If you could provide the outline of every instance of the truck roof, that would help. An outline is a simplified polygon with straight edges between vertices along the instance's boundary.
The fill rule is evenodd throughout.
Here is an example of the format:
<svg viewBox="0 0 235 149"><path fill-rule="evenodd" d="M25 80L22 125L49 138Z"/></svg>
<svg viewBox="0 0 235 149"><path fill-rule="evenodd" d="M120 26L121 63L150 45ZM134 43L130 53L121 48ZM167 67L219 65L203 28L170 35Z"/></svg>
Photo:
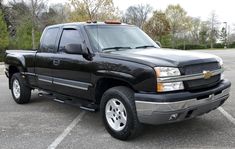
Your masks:
<svg viewBox="0 0 235 149"><path fill-rule="evenodd" d="M47 28L56 27L67 26L71 26L86 25L127 25L129 24L119 22L117 21L110 21L100 22L92 21L94 22L89 21L87 22L76 22L66 23L53 25L47 26Z"/></svg>

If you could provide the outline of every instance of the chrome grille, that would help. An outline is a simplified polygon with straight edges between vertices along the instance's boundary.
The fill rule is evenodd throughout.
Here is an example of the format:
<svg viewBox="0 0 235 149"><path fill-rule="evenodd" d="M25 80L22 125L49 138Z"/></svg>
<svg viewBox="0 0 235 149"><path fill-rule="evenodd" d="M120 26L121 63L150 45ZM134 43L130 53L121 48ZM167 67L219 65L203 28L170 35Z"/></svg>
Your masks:
<svg viewBox="0 0 235 149"><path fill-rule="evenodd" d="M209 71L220 69L219 63L204 63L206 64L202 64L192 65L184 67L184 68L183 70L185 75L187 75L201 73L206 70Z"/></svg>
<svg viewBox="0 0 235 149"><path fill-rule="evenodd" d="M212 77L208 79L198 79L194 80L184 81L185 89L188 90L194 90L206 88L212 87L218 84L220 80L220 74L217 75ZM186 75L201 73L206 70L207 71L211 71L220 69L219 63L206 63L204 64L200 64L187 66L183 68L183 73Z"/></svg>

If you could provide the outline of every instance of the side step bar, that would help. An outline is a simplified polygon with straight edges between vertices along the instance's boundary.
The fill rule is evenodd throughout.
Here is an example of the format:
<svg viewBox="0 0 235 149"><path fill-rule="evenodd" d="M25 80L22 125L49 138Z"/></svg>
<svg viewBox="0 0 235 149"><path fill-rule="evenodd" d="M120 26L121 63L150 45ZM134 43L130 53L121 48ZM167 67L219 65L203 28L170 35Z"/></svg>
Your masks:
<svg viewBox="0 0 235 149"><path fill-rule="evenodd" d="M95 112L96 110L97 109L86 107L81 105L80 108L80 109L92 112Z"/></svg>
<svg viewBox="0 0 235 149"><path fill-rule="evenodd" d="M47 97L52 98L53 96L53 100L57 102L70 105L78 107L83 110L90 111L90 112L94 112L98 110L98 106L94 104L89 103L85 104L82 104L81 102L73 100L65 100L54 98L53 94L45 93L39 93L38 96L41 97Z"/></svg>

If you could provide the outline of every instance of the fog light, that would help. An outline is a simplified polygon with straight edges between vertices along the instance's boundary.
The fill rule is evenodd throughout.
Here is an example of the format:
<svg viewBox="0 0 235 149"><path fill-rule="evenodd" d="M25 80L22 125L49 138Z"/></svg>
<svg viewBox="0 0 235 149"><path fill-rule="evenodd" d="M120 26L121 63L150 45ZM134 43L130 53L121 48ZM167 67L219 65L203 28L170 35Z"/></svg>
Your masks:
<svg viewBox="0 0 235 149"><path fill-rule="evenodd" d="M176 120L178 118L178 114L176 113L177 114L172 114L169 118L169 120Z"/></svg>

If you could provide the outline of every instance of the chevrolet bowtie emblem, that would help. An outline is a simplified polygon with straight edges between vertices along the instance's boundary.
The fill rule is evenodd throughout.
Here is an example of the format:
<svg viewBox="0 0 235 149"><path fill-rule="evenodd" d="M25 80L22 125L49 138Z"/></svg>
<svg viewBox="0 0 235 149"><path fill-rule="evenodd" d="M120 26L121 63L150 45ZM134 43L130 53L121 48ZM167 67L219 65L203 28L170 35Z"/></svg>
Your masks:
<svg viewBox="0 0 235 149"><path fill-rule="evenodd" d="M203 71L203 75L204 79L208 79L212 77L213 75L214 74L210 71Z"/></svg>

